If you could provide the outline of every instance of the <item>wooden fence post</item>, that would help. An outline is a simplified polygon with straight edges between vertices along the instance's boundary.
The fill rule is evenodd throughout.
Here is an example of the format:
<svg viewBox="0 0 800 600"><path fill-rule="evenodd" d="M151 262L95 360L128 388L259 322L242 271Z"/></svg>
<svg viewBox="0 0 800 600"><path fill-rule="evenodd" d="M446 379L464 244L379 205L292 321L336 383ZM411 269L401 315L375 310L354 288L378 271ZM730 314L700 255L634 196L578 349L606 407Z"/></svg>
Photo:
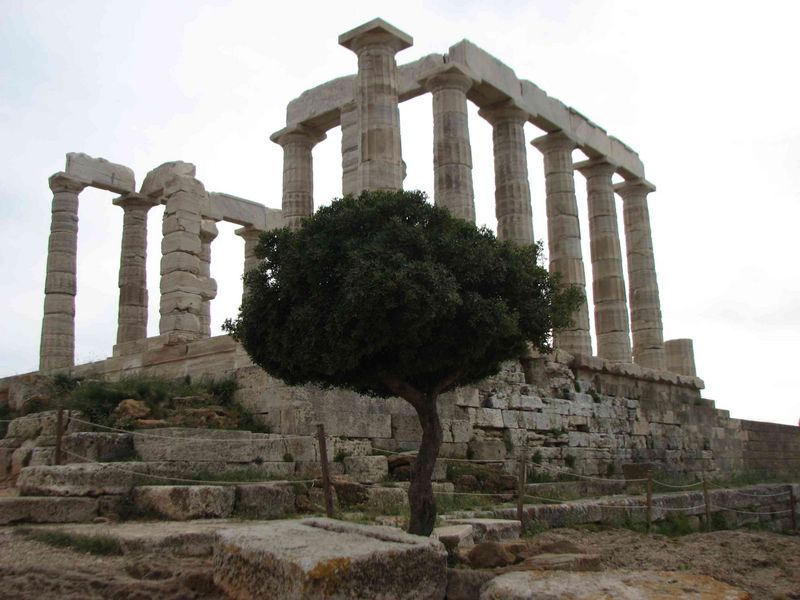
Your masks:
<svg viewBox="0 0 800 600"><path fill-rule="evenodd" d="M56 434L56 441L54 461L56 465L62 465L62 454L63 432L64 428L63 415L63 409L59 408L57 413Z"/></svg>
<svg viewBox="0 0 800 600"><path fill-rule="evenodd" d="M790 510L790 521L792 530L797 531L797 498L795 497L793 485L791 483L789 486Z"/></svg>
<svg viewBox="0 0 800 600"><path fill-rule="evenodd" d="M647 526L647 532L651 534L652 528L652 503L653 483L653 479L652 470L648 470L647 473L646 504Z"/></svg>
<svg viewBox="0 0 800 600"><path fill-rule="evenodd" d="M710 503L708 486L705 469L704 468L702 474L703 480L702 478L704 501L705 509L706 531L709 532L711 531Z"/></svg>
<svg viewBox="0 0 800 600"><path fill-rule="evenodd" d="M523 529L525 525L524 512L524 502L525 488L527 477L527 444L524 444L520 454L518 468L517 512L517 518L520 522Z"/></svg>
<svg viewBox="0 0 800 600"><path fill-rule="evenodd" d="M333 519L334 513L334 509L330 477L329 466L327 456L327 447L323 423L317 423L317 435L322 471L323 489L325 502L326 516Z"/></svg>

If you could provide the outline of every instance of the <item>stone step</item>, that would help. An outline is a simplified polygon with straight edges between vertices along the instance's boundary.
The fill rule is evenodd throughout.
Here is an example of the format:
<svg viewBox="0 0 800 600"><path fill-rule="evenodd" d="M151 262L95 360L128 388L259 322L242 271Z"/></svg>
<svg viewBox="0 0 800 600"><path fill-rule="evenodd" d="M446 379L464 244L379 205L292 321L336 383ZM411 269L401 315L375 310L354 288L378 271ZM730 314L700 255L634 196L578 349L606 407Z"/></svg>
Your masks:
<svg viewBox="0 0 800 600"><path fill-rule="evenodd" d="M162 428L148 430L140 435L134 435L134 448L140 459L145 462L174 461L251 463L256 462L319 462L318 444L315 436L284 436L280 434L264 434L245 431L204 429L200 428ZM330 438L328 444L328 460L332 461L338 456L354 457L372 454L372 444L367 440L351 440Z"/></svg>
<svg viewBox="0 0 800 600"><path fill-rule="evenodd" d="M8 525L20 523L52 523L91 522L99 516L101 501L96 498L72 497L0 497L0 525Z"/></svg>
<svg viewBox="0 0 800 600"><path fill-rule="evenodd" d="M21 496L86 496L93 497L111 494L129 494L134 486L160 484L186 484L195 482L170 480L171 478L206 479L210 477L223 479L227 477L234 479L241 472L264 480L295 476L296 463L288 462L237 465L217 462L202 463L185 461L167 462L132 462L114 463L81 463L68 465L27 467L22 469L16 485ZM213 481L199 481L195 483L213 484Z"/></svg>
<svg viewBox="0 0 800 600"><path fill-rule="evenodd" d="M473 539L476 544L487 541L492 541L497 542L502 541L519 539L521 531L521 524L520 520L502 519L480 518L457 518L445 520L447 525L471 525L473 530Z"/></svg>

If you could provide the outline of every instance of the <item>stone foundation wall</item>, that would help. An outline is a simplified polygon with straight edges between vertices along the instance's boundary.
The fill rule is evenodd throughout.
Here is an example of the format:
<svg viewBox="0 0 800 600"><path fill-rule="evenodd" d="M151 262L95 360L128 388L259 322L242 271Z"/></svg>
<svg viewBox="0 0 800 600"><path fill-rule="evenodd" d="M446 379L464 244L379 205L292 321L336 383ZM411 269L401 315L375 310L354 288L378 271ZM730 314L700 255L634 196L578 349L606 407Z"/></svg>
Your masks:
<svg viewBox="0 0 800 600"><path fill-rule="evenodd" d="M505 365L499 374L474 387L460 389L442 396L439 404L445 435L441 453L445 457L504 461L505 469L512 470L522 453L543 466L592 476L619 477L629 463L646 464L661 474L692 477L704 471L723 476L752 470L764 475L800 475L800 428L735 419L701 396L703 381L697 378L558 351L551 355L534 357ZM417 449L421 434L414 409L402 399L375 399L348 392L306 386L292 387L272 378L251 363L245 352L226 335L188 343L165 336L117 345L113 358L73 368L73 375L116 379L134 373L166 377L235 377L239 385L237 400L276 433L312 435L317 422L322 422L329 436L369 440L375 448L397 451ZM17 411L36 396L37 376L30 374L0 380L0 402Z"/></svg>

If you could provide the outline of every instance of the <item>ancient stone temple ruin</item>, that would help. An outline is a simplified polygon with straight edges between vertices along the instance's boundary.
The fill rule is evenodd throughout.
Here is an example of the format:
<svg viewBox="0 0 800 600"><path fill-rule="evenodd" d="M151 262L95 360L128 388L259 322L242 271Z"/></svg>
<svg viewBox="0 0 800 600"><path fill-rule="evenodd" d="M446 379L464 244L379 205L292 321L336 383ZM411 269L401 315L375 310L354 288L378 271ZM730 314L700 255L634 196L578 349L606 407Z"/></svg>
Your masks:
<svg viewBox="0 0 800 600"><path fill-rule="evenodd" d="M588 475L615 473L628 463L649 462L674 473L691 474L701 470L793 472L800 470L800 434L792 427L734 419L700 396L703 383L696 375L691 339L664 340L647 196L655 190L636 151L467 40L456 43L445 52L398 65L396 55L412 46L412 37L378 18L340 36L338 42L357 56L357 71L305 91L288 104L286 125L270 137L284 150L281 209L275 209L223 193L206 191L191 163L168 162L147 173L137 192L133 172L124 166L78 154L68 154L65 170L49 178L53 196L39 371L119 378L131 373L192 377L233 375L239 383L238 401L278 433L311 434L315 423L322 421L328 434L395 451L417 448L420 432L413 409L401 400L384 401L310 387L289 387L261 372L229 336L210 337L209 307L217 292L212 273L213 244L219 221L236 223L244 245L244 271L255 265L254 247L261 232L284 226L296 229L314 210L312 149L335 127L341 127L342 194L403 187L402 131L398 103L426 94L432 99L434 202L466 220L475 221L468 101L476 104L493 131L497 237L530 245L544 223L533 223L526 153L540 152L545 170L549 267L570 284L586 288L589 261L594 306L580 306L571 329L556 333L554 354L528 357L477 387L448 394L441 407L445 430L444 456L512 460L524 445L546 464ZM88 185L120 194L113 202L123 210L117 341L110 358L86 365L74 365L76 275L79 193ZM160 275L160 336L146 338L149 293L145 265L148 209L164 204ZM587 184L589 222L581 227L575 190L577 170ZM542 130L528 149L523 129L527 122ZM581 251L581 231L588 231L591 253L586 262ZM615 196L622 198L624 231L619 232ZM573 163L576 148L589 159ZM14 378L8 378L0 388L13 389ZM594 331L590 330L589 310L594 313Z"/></svg>

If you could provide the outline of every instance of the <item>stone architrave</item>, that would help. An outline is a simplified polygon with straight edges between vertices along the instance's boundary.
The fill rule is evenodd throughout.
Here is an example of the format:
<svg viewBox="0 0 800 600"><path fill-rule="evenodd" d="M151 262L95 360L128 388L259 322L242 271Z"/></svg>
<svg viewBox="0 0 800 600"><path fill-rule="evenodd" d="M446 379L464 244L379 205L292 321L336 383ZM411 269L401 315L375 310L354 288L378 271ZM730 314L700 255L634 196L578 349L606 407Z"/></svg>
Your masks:
<svg viewBox="0 0 800 600"><path fill-rule="evenodd" d="M342 168L342 196L358 194L361 189L361 184L359 167L360 157L359 111L358 106L355 102L351 102L340 109L341 142Z"/></svg>
<svg viewBox="0 0 800 600"><path fill-rule="evenodd" d="M544 161L548 234L549 262L550 271L559 274L565 284L578 287L584 294L584 299L573 316L572 326L554 333L554 346L572 354L592 355L588 306L586 298L586 278L581 246L581 235L575 187L572 151L577 147L575 141L559 130L536 139L531 143L542 152Z"/></svg>
<svg viewBox="0 0 800 600"><path fill-rule="evenodd" d="M692 339L684 338L665 341L665 350L667 370L682 375L696 377L696 370Z"/></svg>
<svg viewBox="0 0 800 600"><path fill-rule="evenodd" d="M662 318L653 249L647 195L656 188L644 179L635 179L616 185L614 189L623 199L623 212L626 244L629 287L629 297L634 363L649 368L663 370L667 368L664 346Z"/></svg>
<svg viewBox="0 0 800 600"><path fill-rule="evenodd" d="M478 79L465 67L452 63L448 63L425 76L423 83L432 95L433 119L434 169L434 200L436 205L446 208L455 216L474 223L475 219L474 192L472 174L472 157L468 124L467 101L467 93Z"/></svg>
<svg viewBox="0 0 800 600"><path fill-rule="evenodd" d="M631 363L631 351L628 312L614 192L612 178L616 166L603 159L595 159L576 164L575 168L586 177L588 202L590 243L592 264L594 310L598 357L617 362Z"/></svg>
<svg viewBox="0 0 800 600"><path fill-rule="evenodd" d="M358 107L359 139L359 190L401 190L405 170L402 158L399 111L396 53L411 46L414 39L381 19L375 19L340 36L339 44L354 52L358 58L358 73L356 79L355 99Z"/></svg>
<svg viewBox="0 0 800 600"><path fill-rule="evenodd" d="M75 327L76 264L78 221L78 196L87 184L71 177L60 171L49 178L49 184L53 194L51 224L46 272L44 306L40 350L40 371L74 366Z"/></svg>
<svg viewBox="0 0 800 600"><path fill-rule="evenodd" d="M206 201L206 192L202 183L184 171L186 164L176 164L176 169L163 174L164 187L162 192L166 200L162 230L161 293L159 330L161 334L173 333L188 341L201 338L200 316L203 302L215 298L216 286L214 280L200 275L201 236L201 208ZM170 163L156 169L170 171ZM153 176L153 182L160 178Z"/></svg>
<svg viewBox="0 0 800 600"><path fill-rule="evenodd" d="M495 195L498 239L509 240L519 245L534 244L530 187L528 177L524 126L528 118L527 112L517 107L510 100L500 104L482 108L478 113L493 126L494 169L495 173Z"/></svg>
<svg viewBox="0 0 800 600"><path fill-rule="evenodd" d="M218 234L218 229L214 220L204 218L201 222L200 234L201 246L199 275L207 279L211 279L211 244ZM211 336L211 322L210 311L211 299L204 299L201 308L199 316L201 337L207 338Z"/></svg>
<svg viewBox="0 0 800 600"><path fill-rule="evenodd" d="M284 225L292 229L299 228L303 219L313 214L314 207L313 196L313 166L312 149L319 142L325 139L326 135L311 128L300 125L296 125L282 129L271 136L271 140L281 146L284 151L283 176L282 211Z"/></svg>
<svg viewBox="0 0 800 600"><path fill-rule="evenodd" d="M139 194L131 193L116 198L112 203L124 209L119 278L119 305L117 335L117 344L147 338L148 304L148 294L146 278L147 230L147 212L154 206L158 205L158 201Z"/></svg>

